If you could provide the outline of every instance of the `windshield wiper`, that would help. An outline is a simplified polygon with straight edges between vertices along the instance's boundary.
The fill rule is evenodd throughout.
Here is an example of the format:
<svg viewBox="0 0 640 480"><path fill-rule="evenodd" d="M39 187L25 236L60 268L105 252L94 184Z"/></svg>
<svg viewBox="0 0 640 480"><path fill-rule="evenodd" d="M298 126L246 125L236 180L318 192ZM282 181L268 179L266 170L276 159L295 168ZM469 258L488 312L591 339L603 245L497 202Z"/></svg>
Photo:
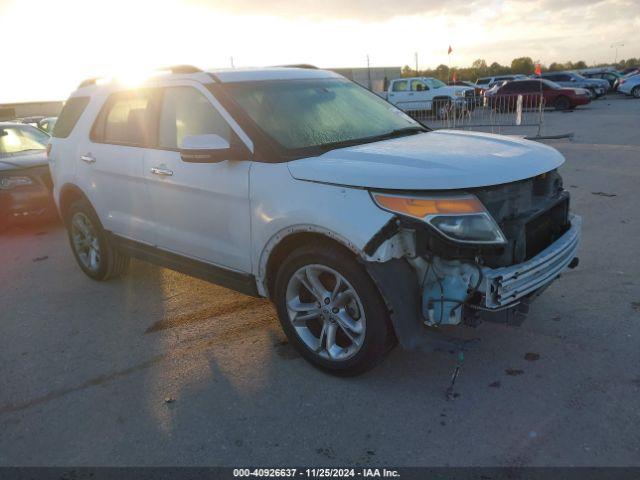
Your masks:
<svg viewBox="0 0 640 480"><path fill-rule="evenodd" d="M423 126L412 126L410 127L406 127L393 130L389 132L373 136L353 139L317 146L318 151L324 153L332 150L369 143L415 134L432 131L428 128Z"/></svg>
<svg viewBox="0 0 640 480"><path fill-rule="evenodd" d="M407 127L393 130L386 134L380 135L382 136L391 138L399 136L403 136L416 133L421 133L429 131L427 128L420 126L410 126L412 127Z"/></svg>

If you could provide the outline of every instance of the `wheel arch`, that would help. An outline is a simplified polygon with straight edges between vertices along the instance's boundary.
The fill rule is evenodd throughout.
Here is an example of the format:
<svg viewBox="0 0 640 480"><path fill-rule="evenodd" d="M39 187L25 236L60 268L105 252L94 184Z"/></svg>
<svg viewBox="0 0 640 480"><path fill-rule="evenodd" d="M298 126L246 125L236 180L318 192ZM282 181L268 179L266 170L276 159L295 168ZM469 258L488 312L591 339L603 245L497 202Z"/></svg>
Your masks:
<svg viewBox="0 0 640 480"><path fill-rule="evenodd" d="M91 203L88 197L81 188L76 185L71 183L67 183L61 187L58 201L58 205L60 216L63 222L66 223L67 214L73 202L80 199L85 200L91 205Z"/></svg>
<svg viewBox="0 0 640 480"><path fill-rule="evenodd" d="M257 287L260 294L269 297L273 289L273 284L279 267L286 258L287 253L301 245L313 242L329 244L348 251L356 257L362 257L363 253L358 247L341 235L325 228L312 225L298 225L284 229L272 236L265 246L260 256L258 268L258 273L256 277Z"/></svg>

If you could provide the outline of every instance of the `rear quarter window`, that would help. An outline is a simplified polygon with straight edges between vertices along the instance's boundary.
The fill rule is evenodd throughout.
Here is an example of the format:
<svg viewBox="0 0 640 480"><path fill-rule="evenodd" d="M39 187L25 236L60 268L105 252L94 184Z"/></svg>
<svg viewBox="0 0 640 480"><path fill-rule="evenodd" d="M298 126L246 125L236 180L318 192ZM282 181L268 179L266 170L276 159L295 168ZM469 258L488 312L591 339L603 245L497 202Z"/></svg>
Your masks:
<svg viewBox="0 0 640 480"><path fill-rule="evenodd" d="M67 138L70 134L75 126L80 116L81 116L89 102L90 98L88 97L72 97L66 102L56 123L51 136L58 138Z"/></svg>

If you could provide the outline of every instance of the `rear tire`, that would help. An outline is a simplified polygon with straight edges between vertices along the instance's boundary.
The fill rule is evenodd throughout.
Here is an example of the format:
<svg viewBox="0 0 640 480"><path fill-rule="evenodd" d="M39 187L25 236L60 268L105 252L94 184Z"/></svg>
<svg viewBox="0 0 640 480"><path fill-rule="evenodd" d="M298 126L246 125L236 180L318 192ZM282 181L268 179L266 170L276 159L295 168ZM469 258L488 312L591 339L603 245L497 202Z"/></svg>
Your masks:
<svg viewBox="0 0 640 480"><path fill-rule="evenodd" d="M555 100L554 104L554 108L559 111L565 111L570 109L571 107L571 103L569 98L565 96L560 96Z"/></svg>
<svg viewBox="0 0 640 480"><path fill-rule="evenodd" d="M75 258L82 271L93 280L103 281L123 275L127 272L131 259L113 247L94 210L86 200L78 200L72 204L68 211L65 219L71 248Z"/></svg>
<svg viewBox="0 0 640 480"><path fill-rule="evenodd" d="M297 248L284 260L277 273L273 297L282 327L290 342L307 361L316 367L334 375L349 376L360 374L376 365L395 344L395 337L391 327L388 310L376 286L362 265L357 262L349 252L340 248L322 243L314 243Z"/></svg>

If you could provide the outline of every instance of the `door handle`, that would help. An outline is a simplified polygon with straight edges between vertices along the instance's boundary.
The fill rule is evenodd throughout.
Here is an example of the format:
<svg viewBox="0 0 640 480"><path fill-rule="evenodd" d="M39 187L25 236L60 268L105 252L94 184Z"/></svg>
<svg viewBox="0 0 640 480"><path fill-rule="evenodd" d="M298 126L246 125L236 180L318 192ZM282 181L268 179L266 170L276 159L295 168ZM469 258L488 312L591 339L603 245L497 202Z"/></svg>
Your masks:
<svg viewBox="0 0 640 480"><path fill-rule="evenodd" d="M155 167L150 168L150 172L156 175L165 176L171 176L173 175L173 171L165 168Z"/></svg>
<svg viewBox="0 0 640 480"><path fill-rule="evenodd" d="M96 162L96 158L91 155L91 153L89 153L85 155L81 155L80 158L83 161L88 164L91 164Z"/></svg>

